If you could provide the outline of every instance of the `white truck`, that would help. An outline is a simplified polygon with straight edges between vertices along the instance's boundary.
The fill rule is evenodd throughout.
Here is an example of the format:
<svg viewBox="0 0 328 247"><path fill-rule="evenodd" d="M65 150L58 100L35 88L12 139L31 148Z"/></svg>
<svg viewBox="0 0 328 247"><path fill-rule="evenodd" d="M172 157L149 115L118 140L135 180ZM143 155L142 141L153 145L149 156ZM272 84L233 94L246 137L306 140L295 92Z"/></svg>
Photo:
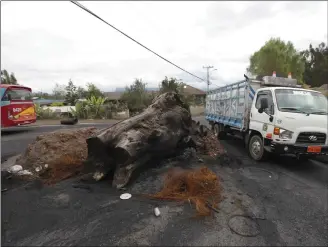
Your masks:
<svg viewBox="0 0 328 247"><path fill-rule="evenodd" d="M257 161L263 160L268 152L279 154L289 154L296 155L298 159L305 160L312 156L321 155L328 155L328 140L327 136L328 100L323 94L319 92L298 87L296 79L266 76L261 80L248 79L246 75L244 80L209 91L206 97L206 105L205 118L209 122L218 138L223 139L227 133L242 137L248 150L250 156Z"/></svg>

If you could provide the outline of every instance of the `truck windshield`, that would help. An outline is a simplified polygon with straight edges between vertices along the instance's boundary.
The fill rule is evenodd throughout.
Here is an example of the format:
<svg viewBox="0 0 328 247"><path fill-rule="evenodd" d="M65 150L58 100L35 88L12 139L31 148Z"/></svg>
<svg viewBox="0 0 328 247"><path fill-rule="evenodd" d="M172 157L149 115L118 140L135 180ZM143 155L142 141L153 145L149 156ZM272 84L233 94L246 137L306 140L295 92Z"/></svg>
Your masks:
<svg viewBox="0 0 328 247"><path fill-rule="evenodd" d="M327 114L328 110L328 100L322 93L301 90L293 89L275 89L276 100L279 111L292 112L299 112L309 114Z"/></svg>

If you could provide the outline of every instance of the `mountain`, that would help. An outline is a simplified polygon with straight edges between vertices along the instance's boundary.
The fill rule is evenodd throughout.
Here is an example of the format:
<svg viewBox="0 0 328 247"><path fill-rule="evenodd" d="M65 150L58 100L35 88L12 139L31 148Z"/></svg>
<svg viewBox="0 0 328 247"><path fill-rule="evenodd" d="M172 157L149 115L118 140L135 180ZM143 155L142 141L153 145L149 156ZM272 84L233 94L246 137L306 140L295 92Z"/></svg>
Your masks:
<svg viewBox="0 0 328 247"><path fill-rule="evenodd" d="M160 89L158 88L152 87L154 88L146 88L147 91L157 91ZM117 88L116 87L115 92L124 92L125 90L125 88Z"/></svg>

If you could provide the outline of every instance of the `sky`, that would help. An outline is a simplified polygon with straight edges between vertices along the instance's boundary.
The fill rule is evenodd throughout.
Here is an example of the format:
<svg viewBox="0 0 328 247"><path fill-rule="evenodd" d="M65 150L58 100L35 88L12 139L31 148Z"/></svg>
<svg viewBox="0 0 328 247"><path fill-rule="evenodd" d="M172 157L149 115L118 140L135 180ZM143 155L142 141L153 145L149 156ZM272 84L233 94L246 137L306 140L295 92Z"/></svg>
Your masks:
<svg viewBox="0 0 328 247"><path fill-rule="evenodd" d="M261 1L246 2L182 1L152 2L104 1L83 1L82 4L108 22L167 59L188 71L206 80L206 70L202 67L209 65L218 70L210 72L211 88L242 80L249 63L249 57L258 50L272 37L292 42L298 50L307 49L310 43L315 46L322 42L327 43L327 1L315 2L311 1L275 2ZM114 91L116 87L124 87L133 83L135 78L141 78L150 87L156 87L165 76L181 79L190 85L200 88L206 88L206 82L198 80L156 56L107 25L68 1L1 1L1 68L14 73L19 83L32 88L34 92L40 91L51 93L56 83L67 84L70 78L76 86L84 86L89 82L96 84L102 91Z"/></svg>

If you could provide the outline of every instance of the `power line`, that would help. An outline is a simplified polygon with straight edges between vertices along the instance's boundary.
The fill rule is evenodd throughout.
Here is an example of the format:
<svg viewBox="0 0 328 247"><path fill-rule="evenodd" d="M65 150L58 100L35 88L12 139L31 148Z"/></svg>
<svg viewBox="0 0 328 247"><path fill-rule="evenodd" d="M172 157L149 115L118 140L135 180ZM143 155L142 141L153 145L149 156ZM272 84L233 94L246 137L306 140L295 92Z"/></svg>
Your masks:
<svg viewBox="0 0 328 247"><path fill-rule="evenodd" d="M202 81L206 81L205 80L184 69L170 61L142 44L125 33L114 26L110 24L100 17L88 9L78 2L76 1L69 1L72 3L76 5L87 12L105 23L114 29L122 34L136 43L154 54L172 65L185 72L198 79Z"/></svg>

